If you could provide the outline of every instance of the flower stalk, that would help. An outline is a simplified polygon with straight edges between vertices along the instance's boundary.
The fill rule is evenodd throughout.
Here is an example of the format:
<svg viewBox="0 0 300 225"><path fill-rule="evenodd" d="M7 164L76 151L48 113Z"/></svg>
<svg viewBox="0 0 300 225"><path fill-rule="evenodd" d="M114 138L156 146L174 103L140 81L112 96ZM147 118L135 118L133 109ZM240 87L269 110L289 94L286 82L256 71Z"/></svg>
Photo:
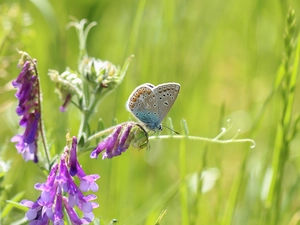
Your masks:
<svg viewBox="0 0 300 225"><path fill-rule="evenodd" d="M93 22L87 25L87 20L75 21L75 20L68 24L68 27L74 27L77 33L79 41L79 47L80 51L78 68L77 71L71 70L68 67L65 72L59 74L59 72L54 70L49 70L49 75L52 81L57 84L57 89L56 91L64 102L60 109L64 113L69 102L73 103L80 109L82 116L80 127L78 133L78 137L80 141L80 145L84 147L85 138L91 136L88 123L89 123L91 116L95 111L100 101L108 94L115 89L122 82L127 70L133 56L130 56L125 62L121 69L110 62L101 60L93 57L88 56L86 49L86 44L87 36L91 28L97 24ZM78 100L78 104L72 101L73 96L77 96Z"/></svg>
<svg viewBox="0 0 300 225"><path fill-rule="evenodd" d="M50 165L49 149L48 149L45 132L43 126L42 115L41 98L41 94L36 60L31 58L26 52L19 51L21 58L18 65L23 68L18 77L12 83L15 88L18 88L16 95L19 101L19 104L16 110L17 114L22 117L20 121L21 126L25 127L25 131L23 135L16 135L10 140L13 142L17 142L16 147L26 161L28 160L32 160L36 163L38 162L38 158L37 154L38 150L38 144L37 144L39 135L41 136L42 144L44 149L46 161Z"/></svg>

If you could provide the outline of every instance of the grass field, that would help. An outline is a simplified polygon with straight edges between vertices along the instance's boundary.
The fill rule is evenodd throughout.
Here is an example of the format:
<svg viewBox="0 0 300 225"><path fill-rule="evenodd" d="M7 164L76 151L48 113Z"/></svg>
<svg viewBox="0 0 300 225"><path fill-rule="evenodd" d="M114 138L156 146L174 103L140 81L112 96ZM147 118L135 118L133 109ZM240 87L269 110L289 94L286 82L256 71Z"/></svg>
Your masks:
<svg viewBox="0 0 300 225"><path fill-rule="evenodd" d="M267 224L294 225L300 224L300 137L299 130L300 110L299 69L300 43L299 35L300 19L300 1L253 1L249 0L207 1L148 1L144 0L136 1L57 0L5 1L0 2L0 20L2 27L0 34L0 94L1 109L0 125L0 224L22 224L26 209L15 203L25 199L36 200L41 193L34 188L35 183L44 183L48 174L32 162L25 162L10 141L11 137L23 131L19 126L19 118L15 112L18 103L11 82L21 73L17 65L20 56L16 50L26 51L33 58L37 59L42 96L43 122L50 148L51 160L58 159L66 144L65 136L68 130L72 136L78 134L82 117L75 105L70 105L65 113L61 113L58 108L63 104L54 91L55 85L47 75L50 68L62 72L68 67L74 70L78 69L79 43L74 27L67 29L67 24L74 18L97 22L96 26L91 29L87 41L87 51L90 56L111 62L121 67L129 56L134 55L122 83L100 102L89 122L91 130L98 130L98 122L100 117L105 127L134 119L124 106L130 94L138 85L145 83L159 84L169 82L176 82L181 84L180 94L167 116L172 118L173 129L183 135L199 137L199 140L184 138L150 139L150 149L137 150L131 147L121 156L110 159L90 159L88 150L80 154L79 161L87 174L99 173L97 200L99 207L94 210L96 224L109 224L115 218L120 225L146 224L176 224L189 225L232 224L263 225ZM228 132L218 140L232 140L225 144L206 140L216 138L224 126ZM238 139L253 139L256 144L253 149L251 142L234 142ZM160 135L171 134L164 128ZM166 118L162 124L170 125Z"/></svg>

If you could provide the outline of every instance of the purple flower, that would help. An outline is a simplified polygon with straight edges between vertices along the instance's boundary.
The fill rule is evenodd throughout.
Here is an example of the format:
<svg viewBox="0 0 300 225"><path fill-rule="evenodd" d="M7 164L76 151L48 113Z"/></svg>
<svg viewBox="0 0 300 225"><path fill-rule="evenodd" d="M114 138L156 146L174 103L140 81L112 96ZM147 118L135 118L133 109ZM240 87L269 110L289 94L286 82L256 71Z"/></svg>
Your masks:
<svg viewBox="0 0 300 225"><path fill-rule="evenodd" d="M109 136L102 140L92 152L90 156L92 158L97 158L100 153L106 150L102 155L102 159L115 157L120 155L128 149L130 145L136 148L140 149L148 145L148 135L146 131L138 124L133 122L126 122L117 126Z"/></svg>
<svg viewBox="0 0 300 225"><path fill-rule="evenodd" d="M28 200L24 200L20 203L30 208L26 214L26 218L31 222L28 224L49 224L51 220L55 224L64 224L64 208L73 224L89 224L94 218L93 209L99 206L97 203L91 201L95 200L96 196L91 194L87 195L82 194L88 190L97 191L99 186L95 182L100 176L96 174L92 175L87 175L85 174L76 157L77 141L76 137L73 137L71 149L67 146L64 151L59 163L53 166L45 183L37 183L34 187L42 192L38 199L34 202ZM83 214L83 218L79 217L74 208L76 206ZM78 177L80 181L80 186L78 187L74 181L74 176ZM76 166L76 171L72 167Z"/></svg>
<svg viewBox="0 0 300 225"><path fill-rule="evenodd" d="M13 142L17 142L15 145L18 151L24 157L25 161L32 160L36 163L38 162L37 149L38 131L40 127L40 108L39 89L39 85L37 76L36 71L36 61L34 60L30 61L26 60L23 65L22 70L19 75L12 83L13 86L18 89L16 96L19 101L19 103L16 109L17 114L22 117L19 124L26 129L23 134L18 134L14 136L11 140Z"/></svg>
<svg viewBox="0 0 300 225"><path fill-rule="evenodd" d="M36 202L33 202L29 200L22 200L21 203L23 205L30 208L27 212L25 216L27 219L28 220L32 222L28 223L31 225L36 224L46 225L49 224L49 220L46 214L47 213L42 212L43 208L42 206L38 204L38 203L39 198ZM36 222L38 221L39 223Z"/></svg>
<svg viewBox="0 0 300 225"><path fill-rule="evenodd" d="M72 96L70 93L68 93L65 98L64 101L63 105L60 107L60 111L63 112L67 111L66 110L66 108L69 104L71 102Z"/></svg>
<svg viewBox="0 0 300 225"><path fill-rule="evenodd" d="M77 170L77 163L78 165L77 156L77 140L75 136L74 136L72 141L72 145L70 153L70 175L72 176L76 175L78 171Z"/></svg>

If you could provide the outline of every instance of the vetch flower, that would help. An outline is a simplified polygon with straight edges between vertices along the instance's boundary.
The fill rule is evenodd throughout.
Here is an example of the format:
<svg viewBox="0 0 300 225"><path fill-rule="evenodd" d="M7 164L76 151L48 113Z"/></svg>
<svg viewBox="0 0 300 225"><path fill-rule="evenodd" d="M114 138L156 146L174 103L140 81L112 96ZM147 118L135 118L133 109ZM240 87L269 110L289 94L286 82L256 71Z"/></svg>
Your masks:
<svg viewBox="0 0 300 225"><path fill-rule="evenodd" d="M96 95L105 96L117 87L122 81L125 75L129 65L133 57L133 56L128 57L128 58L124 63L122 68L119 67L108 61L103 61L96 58L86 56L81 60L79 67L79 72L85 79L89 84Z"/></svg>
<svg viewBox="0 0 300 225"><path fill-rule="evenodd" d="M76 137L73 137L72 148L71 152L70 153L70 175L73 176L77 175L77 176L81 182L80 183L80 189L83 191L87 191L91 190L95 193L98 189L98 185L94 182L100 177L98 174L86 175L79 163L77 159L76 149L77 145L77 141Z"/></svg>
<svg viewBox="0 0 300 225"><path fill-rule="evenodd" d="M56 91L63 102L60 108L62 112L66 111L67 106L71 102L84 114L87 121L83 121L84 123L88 122L91 114L90 112L94 112L100 100L112 91L122 82L127 70L133 56L130 56L124 63L122 68L119 67L108 61L95 58L88 55L86 48L86 41L91 28L97 24L94 22L87 24L87 20L84 19L80 21L73 21L69 23L68 27L74 27L78 35L79 43L79 64L77 70L72 70L68 68L61 74L57 71L53 70L49 70L48 74L52 81L56 83ZM85 130L78 133L82 134L84 132L89 133ZM77 101L73 99L76 95Z"/></svg>
<svg viewBox="0 0 300 225"><path fill-rule="evenodd" d="M69 27L74 27L78 35L79 43L80 43L79 47L80 53L80 61L78 69L78 73L82 76L81 78L89 83L89 85L93 91L93 93L100 94L100 92L103 96L103 92L107 93L112 90L118 85L119 85L124 77L130 61L125 62L124 66L122 70L110 62L105 60L105 61L98 59L89 56L86 49L87 39L90 29L96 25L96 22L92 22L87 25L87 20L84 19L80 21L73 21L68 24Z"/></svg>
<svg viewBox="0 0 300 225"><path fill-rule="evenodd" d="M84 76L90 83L95 85L96 86L101 85L101 86L106 88L112 83L120 83L119 79L120 69L118 68L110 62L108 61L102 61L102 60L91 57L85 57L81 62L79 70L81 71Z"/></svg>
<svg viewBox="0 0 300 225"><path fill-rule="evenodd" d="M100 153L103 152L102 159L115 157L120 155L128 149L130 145L136 148L142 149L148 145L148 135L146 131L142 127L142 126L137 123L133 122L127 122L116 126L111 134L100 142L97 146L92 152L90 156L92 158L97 158Z"/></svg>
<svg viewBox="0 0 300 225"><path fill-rule="evenodd" d="M77 73L67 68L66 71L61 74L60 75L58 71L53 70L49 70L48 74L50 77L52 81L56 83L56 88L55 92L58 94L60 99L64 101L60 109L61 112L65 112L67 107L71 101L72 98L75 94L80 100L82 96L82 81Z"/></svg>
<svg viewBox="0 0 300 225"><path fill-rule="evenodd" d="M39 84L37 74L36 64L36 60L32 60L27 57L26 53L23 53L19 66L22 66L22 69L19 75L12 83L13 86L19 89L15 95L19 101L19 103L16 109L17 114L22 117L19 123L21 127L25 127L24 133L15 135L11 140L13 142L17 142L15 146L20 154L21 153L25 161L32 160L37 163L38 162L37 151L37 144L40 125L40 119L41 115L40 108L40 95Z"/></svg>
<svg viewBox="0 0 300 225"><path fill-rule="evenodd" d="M53 166L45 183L37 183L35 186L36 189L41 191L41 194L35 202L27 200L23 200L21 204L30 208L26 214L26 218L31 222L28 224L49 224L51 220L55 224L64 224L64 208L73 224L88 224L93 221L94 217L93 212L94 208L98 207L97 203L91 201L95 200L96 196L92 194L85 195L82 193L89 190L96 191L98 190L98 186L95 182L100 176L96 174L88 175L85 174L77 159L76 153L77 149L77 140L74 136L71 147L66 146L59 163ZM79 217L75 210L75 205L83 214L83 218ZM80 186L78 187L74 181L76 175L80 181Z"/></svg>

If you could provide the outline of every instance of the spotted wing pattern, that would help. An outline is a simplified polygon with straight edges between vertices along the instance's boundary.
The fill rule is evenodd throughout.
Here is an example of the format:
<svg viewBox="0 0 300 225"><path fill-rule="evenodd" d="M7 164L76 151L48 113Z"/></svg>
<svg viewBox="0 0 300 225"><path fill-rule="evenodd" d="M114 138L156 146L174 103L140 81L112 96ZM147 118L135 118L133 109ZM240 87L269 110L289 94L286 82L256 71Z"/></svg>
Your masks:
<svg viewBox="0 0 300 225"><path fill-rule="evenodd" d="M158 113L160 122L163 120L170 110L178 96L180 89L180 85L177 83L165 83L157 86L153 89L153 91L156 97L158 105Z"/></svg>
<svg viewBox="0 0 300 225"><path fill-rule="evenodd" d="M161 84L155 87L154 85L147 83L137 87L132 93L129 98L127 105L129 110L132 112L135 117L146 125L146 127L152 130L161 130L161 123L164 118L169 111L177 97L180 89L180 85L176 83L169 83Z"/></svg>
<svg viewBox="0 0 300 225"><path fill-rule="evenodd" d="M158 119L158 107L156 101L156 97L153 91L153 89L154 85L150 84L147 83L139 86L133 91L129 98L128 105L129 110L131 111L136 118L145 124L149 128L155 130Z"/></svg>

